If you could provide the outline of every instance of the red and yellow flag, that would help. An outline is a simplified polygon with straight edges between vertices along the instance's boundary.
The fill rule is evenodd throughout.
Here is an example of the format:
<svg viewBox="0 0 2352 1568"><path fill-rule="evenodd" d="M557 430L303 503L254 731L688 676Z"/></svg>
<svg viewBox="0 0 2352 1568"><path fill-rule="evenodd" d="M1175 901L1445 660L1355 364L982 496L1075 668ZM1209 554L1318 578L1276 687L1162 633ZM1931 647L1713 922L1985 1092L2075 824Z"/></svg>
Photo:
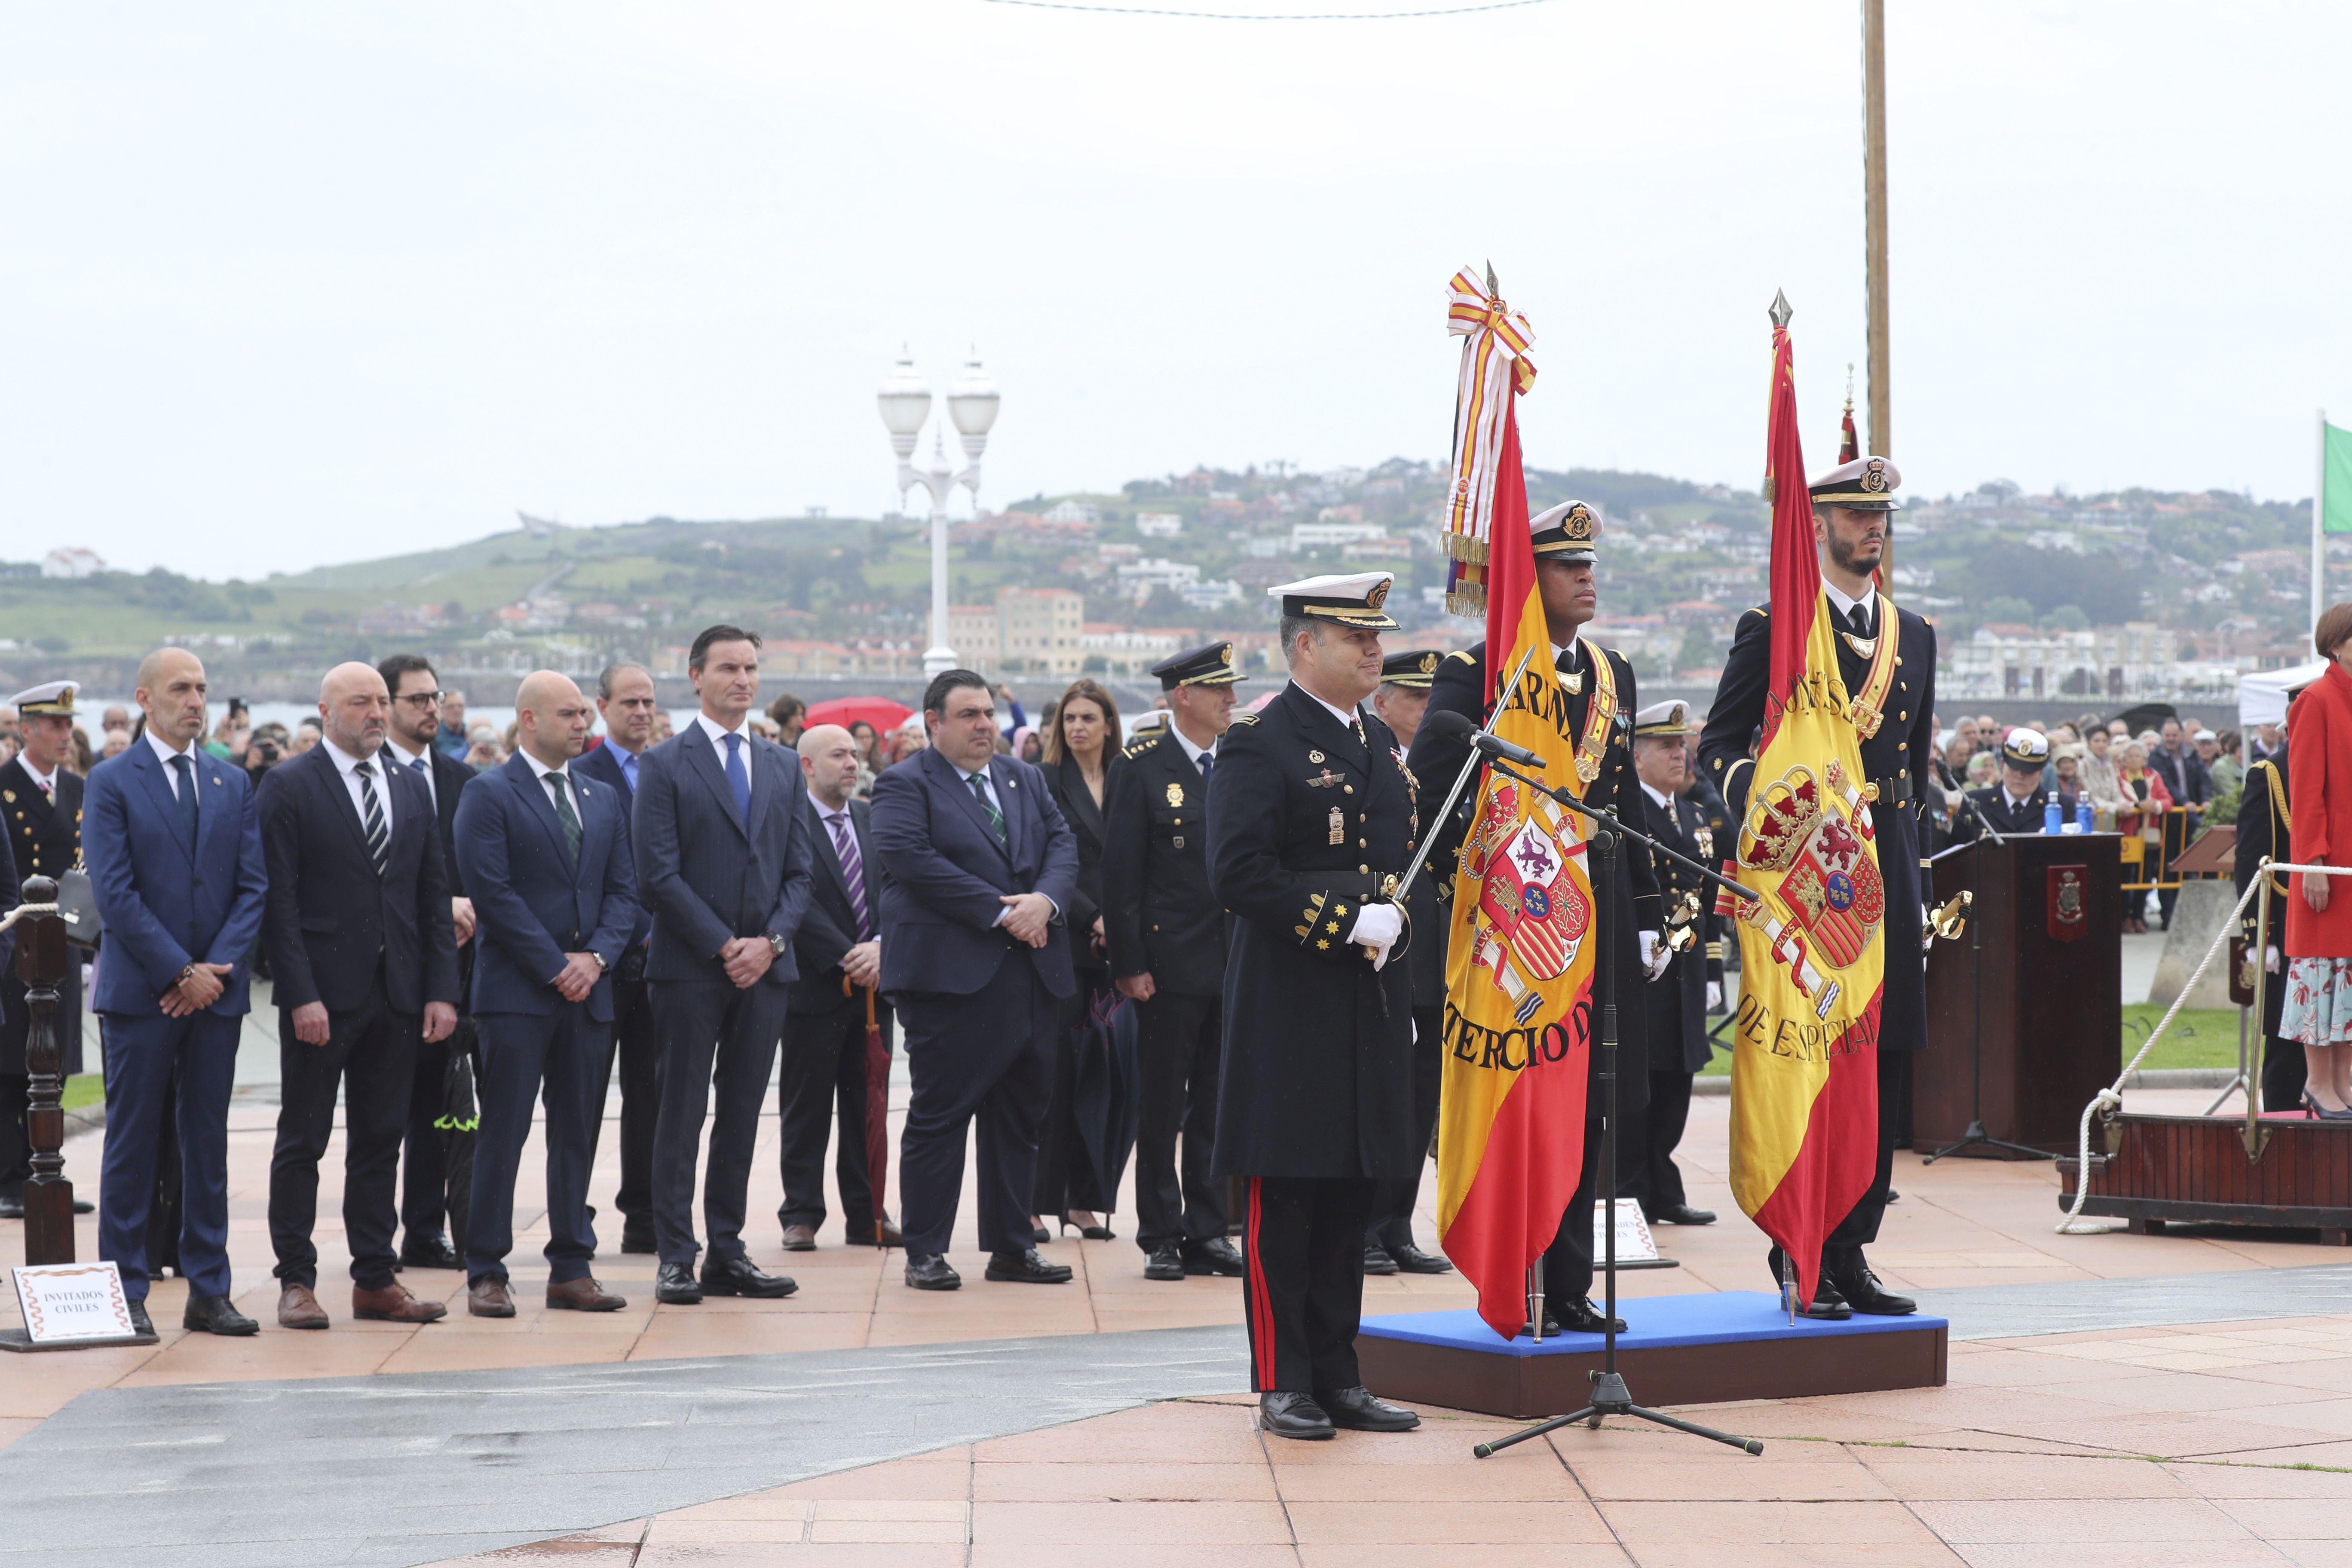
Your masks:
<svg viewBox="0 0 2352 1568"><path fill-rule="evenodd" d="M1770 664L1761 750L1749 782L1732 874L1763 898L1741 902L1742 987L1732 1067L1731 1184L1742 1209L1791 1256L1802 1301L1812 1300L1822 1242L1873 1183L1875 1163L1876 1048L1885 952L1882 931L1885 901L1852 697L1843 683L1834 643L1839 631L1823 598L1795 405L1790 344L1784 325L1775 322L1766 480L1772 505Z"/></svg>
<svg viewBox="0 0 2352 1568"><path fill-rule="evenodd" d="M1580 1176L1595 954L1593 899L1582 823L1557 803L1491 770L1485 778L1459 863L1448 952L1438 1165L1438 1223L1443 1248L1479 1292L1479 1314L1500 1336L1514 1338L1527 1321L1526 1272L1550 1242ZM1486 689L1503 691L1493 732L1545 758L1544 782L1582 795L1584 788L1537 581L1514 412L1504 411L1486 569ZM1588 644L1596 687L1590 706L1605 730L1617 703L1607 658Z"/></svg>

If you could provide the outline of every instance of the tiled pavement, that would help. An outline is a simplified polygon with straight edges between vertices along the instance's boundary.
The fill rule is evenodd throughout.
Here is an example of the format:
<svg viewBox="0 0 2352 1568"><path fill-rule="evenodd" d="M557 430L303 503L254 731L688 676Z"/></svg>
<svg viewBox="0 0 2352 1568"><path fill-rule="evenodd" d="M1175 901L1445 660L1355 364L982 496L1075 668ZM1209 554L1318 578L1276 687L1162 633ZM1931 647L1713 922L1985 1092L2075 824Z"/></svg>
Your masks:
<svg viewBox="0 0 2352 1568"><path fill-rule="evenodd" d="M1896 1288L1946 1289L1984 1307L1975 1326L2021 1337L1955 1343L1948 1389L1707 1408L1701 1419L1768 1439L1760 1459L1652 1431L1569 1431L1482 1463L1468 1453L1494 1423L1436 1411L1420 1434L1295 1446L1258 1437L1245 1401L1213 1394L1136 1406L667 1510L488 1559L580 1563L1054 1563L1112 1552L1120 1568L1158 1563L2352 1563L2352 1304L2282 1296L2279 1319L2193 1324L2163 1317L2050 1336L2032 1331L2095 1320L2105 1292L2031 1288L2067 1281L2150 1279L2115 1290L2116 1323L2133 1321L2126 1298L2243 1301L2247 1287L2224 1273L2336 1263L2346 1255L2291 1237L2222 1231L2155 1237L2059 1237L2050 1167L1953 1161L1926 1170L1906 1156L1875 1263ZM835 1246L787 1260L773 1246L777 1191L769 1121L752 1195L754 1256L803 1281L793 1301L652 1308L649 1259L608 1258L601 1278L635 1298L627 1311L599 1319L537 1310L535 1257L517 1258L523 1314L509 1324L467 1320L457 1276L410 1273L408 1282L452 1300L459 1316L421 1330L350 1323L340 1290L324 1291L335 1329L229 1342L177 1332L177 1283L157 1289L158 1348L0 1359L0 1445L23 1437L86 1390L635 1363L777 1355L1235 1323L1234 1282L1145 1283L1129 1240L1048 1247L1081 1272L1069 1289L984 1285L973 1251L955 1258L971 1283L952 1297L904 1290L893 1259ZM1763 1244L1727 1197L1723 1101L1700 1100L1685 1150L1694 1198L1725 1215L1716 1227L1662 1235L1682 1268L1627 1276L1629 1294L1759 1287ZM267 1320L273 1300L264 1206L271 1109L241 1102L233 1121L233 1246L244 1307ZM1369 1280L1369 1311L1467 1304L1467 1289L1451 1279ZM320 1246L330 1280L342 1269L333 1173L322 1183ZM404 1562L428 1562L468 1547L423 1531ZM95 1139L69 1150L69 1173L94 1179ZM528 1175L521 1248L543 1242ZM17 1260L22 1227L0 1223L0 1266ZM2208 1298L2153 1276L2215 1275ZM2144 1094L2134 1104L2152 1108L2209 1096ZM594 1191L613 1190L609 1136ZM1971 1312L1939 1302L1965 1340Z"/></svg>

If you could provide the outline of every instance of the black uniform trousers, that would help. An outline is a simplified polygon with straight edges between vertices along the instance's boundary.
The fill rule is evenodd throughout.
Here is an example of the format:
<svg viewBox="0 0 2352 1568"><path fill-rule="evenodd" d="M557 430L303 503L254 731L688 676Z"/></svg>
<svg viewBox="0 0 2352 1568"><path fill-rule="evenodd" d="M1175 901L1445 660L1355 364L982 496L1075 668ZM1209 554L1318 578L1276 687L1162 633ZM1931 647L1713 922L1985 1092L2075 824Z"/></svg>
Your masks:
<svg viewBox="0 0 2352 1568"><path fill-rule="evenodd" d="M478 1014L481 1114L467 1232L466 1268L469 1281L507 1277L506 1258L513 1244L514 1190L536 1102L545 1107L546 1202L550 1237L545 1248L551 1285L588 1276L596 1246L586 1201L601 1070L610 1058L610 1026L589 1018L585 1003L559 1003L551 1014Z"/></svg>
<svg viewBox="0 0 2352 1568"><path fill-rule="evenodd" d="M400 1221L410 1241L444 1235L447 1221L448 1170L442 1131L436 1122L446 1113L449 1064L458 1053L475 1052L475 1027L472 1016L461 1013L452 1035L438 1042L424 1042L419 1036L415 1053L401 1177Z"/></svg>
<svg viewBox="0 0 2352 1568"><path fill-rule="evenodd" d="M1682 1176L1672 1157L1686 1130L1695 1076L1692 1072L1650 1072L1646 1109L1624 1119L1621 1152L1621 1196L1639 1202L1647 1215L1664 1208L1685 1206L1686 1194Z"/></svg>
<svg viewBox="0 0 2352 1568"><path fill-rule="evenodd" d="M642 968L642 950L633 950L612 982L613 1023L607 1060L596 1077L594 1114L590 1150L592 1162L601 1133L614 1058L618 1061L621 1103L619 1118L620 1180L614 1205L627 1221L652 1223L652 1168L659 1098L657 1076L658 1037L647 982L623 977L631 968Z"/></svg>
<svg viewBox="0 0 2352 1568"><path fill-rule="evenodd" d="M316 1288L318 1254L313 1241L320 1168L332 1132L339 1081L343 1090L346 1137L342 1216L355 1285L378 1290L394 1284L395 1200L403 1137L408 1127L421 1022L418 1015L396 1013L389 1005L380 968L361 1006L330 1013L330 1041L316 1047L296 1038L292 1008L280 1011L281 1100L270 1171L268 1219L277 1262L274 1273L282 1284Z"/></svg>
<svg viewBox="0 0 2352 1568"><path fill-rule="evenodd" d="M835 1140L835 1176L847 1233L853 1237L872 1238L878 1205L866 1159L868 1086L866 1011L862 996L824 1013L793 1015L790 1041L783 1052L780 1089L780 1167L784 1200L778 1211L779 1225L821 1227L828 1215L824 1183L824 1159L829 1140ZM887 1044L891 1024L889 1009L877 1000L875 1016Z"/></svg>
<svg viewBox="0 0 2352 1568"><path fill-rule="evenodd" d="M757 1123L786 1023L787 988L763 981L740 988L722 978L649 981L659 1039L657 1117L652 1166L653 1215L659 1261L693 1266L699 1249L693 1224L696 1164L706 1114L715 1111L703 1187L703 1210L711 1262L738 1258L746 1253L741 1235Z"/></svg>
<svg viewBox="0 0 2352 1568"><path fill-rule="evenodd" d="M2301 1043L2273 1034L2265 1036L2260 1073L2262 1101L2264 1111L2299 1110L2307 1084L2307 1061ZM2275 978L2270 982L2273 988L2284 982Z"/></svg>
<svg viewBox="0 0 2352 1568"><path fill-rule="evenodd" d="M1570 1200L1554 1239L1541 1258L1543 1289L1548 1309L1557 1313L1589 1298L1594 1279L1593 1214L1600 1197L1603 1142L1602 1087L1596 1083L1589 1085L1580 1182Z"/></svg>
<svg viewBox="0 0 2352 1568"><path fill-rule="evenodd" d="M1139 1005L1137 1048L1139 1084L1136 1181L1138 1244L1147 1254L1162 1246L1198 1244L1224 1237L1227 1227L1225 1183L1212 1175L1223 1015L1223 996L1160 993Z"/></svg>
<svg viewBox="0 0 2352 1568"><path fill-rule="evenodd" d="M952 1236L962 1179L967 1139L977 1121L979 1241L983 1250L1017 1254L1035 1247L1029 1206L1034 1195L1038 1128L1048 1100L1061 1007L1024 952L1008 952L986 984L971 995L905 991L893 997L904 1036L913 1092L899 1146L903 1245L910 1256L944 1254Z"/></svg>
<svg viewBox="0 0 2352 1568"><path fill-rule="evenodd" d="M1442 1005L1414 1006L1412 1013L1416 1034L1412 1052L1412 1129L1415 1163L1412 1177L1377 1181L1365 1237L1366 1245L1391 1249L1415 1245L1412 1222L1440 1110L1444 1051L1442 1041L1444 1010Z"/></svg>
<svg viewBox="0 0 2352 1568"><path fill-rule="evenodd" d="M1360 1385L1355 1342L1361 1318L1362 1241L1373 1192L1372 1178L1252 1177L1246 1179L1244 1309L1251 1353L1252 1391L1329 1394Z"/></svg>

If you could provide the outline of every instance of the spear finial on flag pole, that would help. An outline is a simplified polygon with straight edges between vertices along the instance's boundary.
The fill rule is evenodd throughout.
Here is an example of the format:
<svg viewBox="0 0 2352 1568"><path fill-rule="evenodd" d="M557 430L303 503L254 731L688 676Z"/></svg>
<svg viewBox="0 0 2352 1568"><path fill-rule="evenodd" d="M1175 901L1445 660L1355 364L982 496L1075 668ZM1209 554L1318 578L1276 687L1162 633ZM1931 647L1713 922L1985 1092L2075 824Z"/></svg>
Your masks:
<svg viewBox="0 0 2352 1568"><path fill-rule="evenodd" d="M1768 313L1775 329L1785 330L1793 314L1793 309L1787 301L1784 291L1776 289L1776 297Z"/></svg>

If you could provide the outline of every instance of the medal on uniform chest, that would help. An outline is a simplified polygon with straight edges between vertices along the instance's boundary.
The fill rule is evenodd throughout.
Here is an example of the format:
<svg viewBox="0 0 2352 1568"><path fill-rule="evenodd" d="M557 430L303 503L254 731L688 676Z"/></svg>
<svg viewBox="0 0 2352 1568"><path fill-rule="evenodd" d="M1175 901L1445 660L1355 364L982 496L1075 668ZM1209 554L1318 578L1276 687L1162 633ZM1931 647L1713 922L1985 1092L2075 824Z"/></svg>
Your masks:
<svg viewBox="0 0 2352 1568"><path fill-rule="evenodd" d="M1172 807L1180 807L1184 805L1184 792L1182 784L1178 782L1170 782L1166 786L1166 796L1168 805Z"/></svg>
<svg viewBox="0 0 2352 1568"><path fill-rule="evenodd" d="M1326 756L1318 750L1310 750L1307 756L1310 763L1320 765L1326 762Z"/></svg>
<svg viewBox="0 0 2352 1568"><path fill-rule="evenodd" d="M1343 808L1334 805L1328 813L1328 843L1333 846L1343 846L1346 841L1345 817Z"/></svg>

